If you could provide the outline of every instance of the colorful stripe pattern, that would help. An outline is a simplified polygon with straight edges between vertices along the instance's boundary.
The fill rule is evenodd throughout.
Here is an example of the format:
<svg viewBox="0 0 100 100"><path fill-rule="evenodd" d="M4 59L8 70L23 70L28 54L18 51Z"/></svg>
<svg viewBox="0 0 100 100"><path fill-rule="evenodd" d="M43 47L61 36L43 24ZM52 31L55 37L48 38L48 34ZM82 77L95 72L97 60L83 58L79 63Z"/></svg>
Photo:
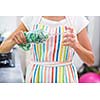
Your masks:
<svg viewBox="0 0 100 100"><path fill-rule="evenodd" d="M41 29L48 32L49 33L53 33L45 43L37 44L31 44L31 48L32 47L30 51L32 53L29 53L31 57L31 65L30 67L30 63L27 67L28 69L27 71L26 82L35 83L67 83L78 82L77 76L77 72L74 66L72 65L66 65L60 66L60 67L56 65L55 67L46 67L46 65L41 65L41 66L37 64L33 64L32 66L32 62L61 62L72 61L73 56L74 52L74 51L71 47L63 46L62 45L62 41L64 32L65 32L70 28L65 28L68 26L61 26L53 28L47 26L42 24L38 24L33 26L35 31L35 29ZM28 62L30 59L30 58L28 58ZM55 36L54 34L55 32ZM32 57L33 55L33 59Z"/></svg>

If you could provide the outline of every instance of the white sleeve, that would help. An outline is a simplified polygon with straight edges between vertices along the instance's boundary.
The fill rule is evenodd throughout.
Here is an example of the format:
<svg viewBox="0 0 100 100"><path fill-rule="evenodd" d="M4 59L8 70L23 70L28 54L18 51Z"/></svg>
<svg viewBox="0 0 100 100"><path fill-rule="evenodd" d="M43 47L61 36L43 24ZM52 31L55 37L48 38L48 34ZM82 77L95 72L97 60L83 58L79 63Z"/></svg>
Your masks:
<svg viewBox="0 0 100 100"><path fill-rule="evenodd" d="M31 16L26 16L21 18L21 22L24 24L28 31L32 30L32 25L33 17Z"/></svg>
<svg viewBox="0 0 100 100"><path fill-rule="evenodd" d="M33 26L34 24L38 24L40 22L41 18L41 16L26 16L21 19L21 20L23 24L24 24L28 31L29 31L33 30Z"/></svg>
<svg viewBox="0 0 100 100"><path fill-rule="evenodd" d="M86 26L90 23L89 22L86 18L87 17L81 16L75 16L71 17L71 18L73 25L74 29L75 27L76 34L80 33L85 27L88 27Z"/></svg>

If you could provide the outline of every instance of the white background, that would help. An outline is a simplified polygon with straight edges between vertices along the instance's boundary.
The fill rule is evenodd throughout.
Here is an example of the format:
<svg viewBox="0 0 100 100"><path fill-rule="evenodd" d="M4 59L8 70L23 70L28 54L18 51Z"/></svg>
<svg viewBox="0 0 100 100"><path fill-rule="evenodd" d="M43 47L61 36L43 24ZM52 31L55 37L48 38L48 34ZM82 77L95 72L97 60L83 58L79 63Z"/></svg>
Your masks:
<svg viewBox="0 0 100 100"><path fill-rule="evenodd" d="M2 83L4 84L0 84L0 100L39 100L37 99L46 100L61 99L72 100L99 100L100 98L100 84L26 84L28 83L22 84L17 84L19 83L14 84L8 83L10 84L6 84ZM21 0L0 0L0 15L3 16L19 16L17 15L22 16L28 15L27 16L31 15L35 16L33 15L69 15L78 16L76 15L83 16L100 16L100 5L99 0L88 0L90 1L84 0L68 0L70 1L64 0L49 0L51 1L45 0Z"/></svg>

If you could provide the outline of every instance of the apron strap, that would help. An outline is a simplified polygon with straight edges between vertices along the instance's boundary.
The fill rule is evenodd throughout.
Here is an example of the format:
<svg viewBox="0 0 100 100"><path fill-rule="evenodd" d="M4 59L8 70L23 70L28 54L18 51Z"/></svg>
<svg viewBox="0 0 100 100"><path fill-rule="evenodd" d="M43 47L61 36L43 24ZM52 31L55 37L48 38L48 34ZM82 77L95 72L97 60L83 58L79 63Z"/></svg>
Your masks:
<svg viewBox="0 0 100 100"><path fill-rule="evenodd" d="M42 16L36 16L35 18L34 16L33 24L39 24L42 18Z"/></svg>

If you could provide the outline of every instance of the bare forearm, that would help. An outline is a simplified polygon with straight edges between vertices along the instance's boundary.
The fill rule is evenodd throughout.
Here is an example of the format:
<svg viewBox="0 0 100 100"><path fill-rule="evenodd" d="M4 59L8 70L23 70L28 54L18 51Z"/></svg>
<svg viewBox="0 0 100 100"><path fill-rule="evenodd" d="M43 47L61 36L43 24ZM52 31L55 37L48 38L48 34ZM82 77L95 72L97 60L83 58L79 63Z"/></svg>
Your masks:
<svg viewBox="0 0 100 100"><path fill-rule="evenodd" d="M74 49L75 49L75 50L79 56L86 64L91 65L94 63L94 57L92 51L88 50L83 47L78 43L77 43Z"/></svg>
<svg viewBox="0 0 100 100"><path fill-rule="evenodd" d="M6 53L10 51L12 47L16 44L13 40L9 39L5 40L0 46L0 53Z"/></svg>

